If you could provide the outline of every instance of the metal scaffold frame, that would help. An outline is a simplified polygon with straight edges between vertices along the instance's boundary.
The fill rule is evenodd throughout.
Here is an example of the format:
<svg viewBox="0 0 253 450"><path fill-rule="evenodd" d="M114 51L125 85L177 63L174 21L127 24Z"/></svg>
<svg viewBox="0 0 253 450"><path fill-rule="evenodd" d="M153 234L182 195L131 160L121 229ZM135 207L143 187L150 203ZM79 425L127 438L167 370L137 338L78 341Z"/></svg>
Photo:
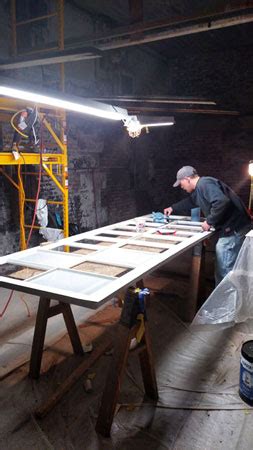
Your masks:
<svg viewBox="0 0 253 450"><path fill-rule="evenodd" d="M66 129L66 115L64 110L60 109L54 109L49 113L59 118L60 128L60 137L56 134L42 109L38 106L40 120L48 131L60 150L60 153L22 153L22 157L17 160L14 159L11 152L0 152L0 171L12 184L18 190L19 206L20 238L20 247L22 251L27 248L26 230L31 229L31 225L25 223L25 203L30 202L35 203L35 199L26 198L22 172L22 165L28 165L41 166L44 174L51 178L62 194L62 201L47 200L47 204L62 205L63 225L64 236L68 238L69 232L68 205L68 166ZM56 8L54 12L44 15L21 21L17 21L17 15L16 0L11 0L10 9L12 40L12 56L21 56L17 48L17 30L31 23L47 20L57 16L57 23L58 27L57 36L58 44L54 49L64 50L64 0L55 0ZM0 111L3 111L0 119L5 121L8 113L12 113L29 106L34 107L34 105L5 97L0 99ZM4 166L15 166L17 169L17 182L6 171ZM60 63L60 87L62 92L64 92L64 83L65 79L64 70L64 64ZM22 54L28 54L37 53L37 49ZM45 47L42 51L49 51ZM39 228L37 225L32 228Z"/></svg>
<svg viewBox="0 0 253 450"><path fill-rule="evenodd" d="M0 171L12 184L18 190L19 206L20 238L20 248L23 250L27 248L26 230L30 229L31 225L26 223L25 216L25 202L35 203L35 199L26 198L24 182L23 181L22 166L27 165L41 166L43 171L43 175L47 175L52 180L59 190L62 196L62 201L51 200L47 199L47 204L62 205L63 211L63 228L64 236L68 238L68 230L69 226L68 215L68 171L67 144L65 128L65 112L61 110L56 110L55 114L59 120L61 128L60 138L56 133L47 119L46 114L41 111L39 113L40 120L50 134L60 151L53 153L37 153L27 152L21 153L21 157L16 161L11 152L0 152ZM9 111L16 111L29 105L11 100L2 98L0 101L0 110ZM6 166L15 166L17 169L15 178L7 173L5 169ZM3 113L0 118L3 119L4 115ZM36 171L33 175L39 175ZM32 228L39 228L37 225ZM16 103L16 108L13 107Z"/></svg>

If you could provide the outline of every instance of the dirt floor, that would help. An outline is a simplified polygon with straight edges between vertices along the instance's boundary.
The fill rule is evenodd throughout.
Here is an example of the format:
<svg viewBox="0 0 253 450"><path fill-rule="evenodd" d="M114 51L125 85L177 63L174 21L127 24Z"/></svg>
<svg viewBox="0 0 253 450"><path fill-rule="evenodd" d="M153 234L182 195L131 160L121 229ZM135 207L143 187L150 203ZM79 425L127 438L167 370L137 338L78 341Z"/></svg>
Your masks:
<svg viewBox="0 0 253 450"><path fill-rule="evenodd" d="M93 344L93 350L82 357L73 355L71 346L60 317L50 319L47 332L46 347L44 351L40 378L36 380L29 379L29 357L37 304L31 296L15 296L1 322L0 337L1 348L0 357L0 393L1 409L0 432L0 450L139 450L143 449L156 450L251 450L253 441L252 420L252 409L240 399L238 392L241 343L253 338L253 330L246 324L226 329L196 330L181 319L189 290L189 272L190 256L144 279L145 286L149 287L152 294L147 313L151 334L159 396L158 402L154 402L145 396L138 356L133 351L129 358L120 391L110 438L105 438L94 431L108 370L112 363L113 349L117 344L117 323L122 311L116 299L95 314L84 308L73 307L84 349L89 351L89 343ZM112 350L105 352L83 373L43 418L38 418L36 413L41 412L48 401L52 399L84 361L89 361L108 338L112 343ZM206 284L207 290L211 291L213 285L212 272L213 253L210 253ZM27 318L27 306L30 314Z"/></svg>

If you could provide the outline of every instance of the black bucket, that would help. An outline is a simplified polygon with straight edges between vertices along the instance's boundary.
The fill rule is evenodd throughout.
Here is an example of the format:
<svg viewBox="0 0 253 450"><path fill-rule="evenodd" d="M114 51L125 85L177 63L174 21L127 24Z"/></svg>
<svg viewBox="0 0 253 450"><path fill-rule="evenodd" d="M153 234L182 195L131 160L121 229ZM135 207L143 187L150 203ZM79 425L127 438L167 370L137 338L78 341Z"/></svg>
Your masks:
<svg viewBox="0 0 253 450"><path fill-rule="evenodd" d="M251 406L253 406L253 340L251 340L246 342L242 345L241 354L240 372L240 376L239 395L245 402Z"/></svg>

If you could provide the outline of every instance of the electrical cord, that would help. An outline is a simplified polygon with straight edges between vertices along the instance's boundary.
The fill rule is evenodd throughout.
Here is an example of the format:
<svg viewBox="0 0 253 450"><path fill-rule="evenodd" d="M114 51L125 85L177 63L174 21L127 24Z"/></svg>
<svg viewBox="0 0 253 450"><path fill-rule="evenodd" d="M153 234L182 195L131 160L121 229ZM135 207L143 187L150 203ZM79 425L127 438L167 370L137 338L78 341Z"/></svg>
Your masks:
<svg viewBox="0 0 253 450"><path fill-rule="evenodd" d="M0 317L1 319L4 315L9 305L13 295L14 291L15 290L12 290L8 299L1 313L0 312Z"/></svg>
<svg viewBox="0 0 253 450"><path fill-rule="evenodd" d="M18 111L12 116L11 121L11 125L15 131L21 135L23 137L27 139L29 138L29 134L26 134L17 127L16 126L14 122L15 118L20 114L23 112L26 112L26 109L23 109ZM30 124L33 134L35 146L37 144L39 140L38 140L34 126L38 119L38 113L37 108L35 105L33 112L34 110L34 117L31 119L33 120L31 126Z"/></svg>
<svg viewBox="0 0 253 450"><path fill-rule="evenodd" d="M22 208L21 213L24 214L24 208L25 192L23 186L21 175L22 175L21 170L21 165L18 165L18 178L21 189L21 200L20 204ZM10 293L9 297L1 313L0 312L0 317L1 319L4 315L9 305L13 295L14 291L13 289ZM30 315L30 311L28 306L24 299L20 299L24 302L28 312L28 318Z"/></svg>
<svg viewBox="0 0 253 450"><path fill-rule="evenodd" d="M41 126L41 130L40 151L40 165L38 185L35 201L34 213L33 216L31 228L27 239L26 246L28 247L32 234L34 227L35 220L36 216L38 201L40 191L42 174L42 152L43 148L42 131L42 124ZM21 169L21 165L18 165L18 177L21 188L22 186L21 194L22 216L24 213L24 208L25 192L23 186L21 175L22 175ZM14 291L15 290L12 290L6 303L1 313L0 312L0 317L1 319L4 315L11 301ZM28 315L29 318L31 316L29 308L27 304L23 298L21 298L27 309ZM23 155L21 155L22 158L24 162L24 164L26 164ZM15 114L13 117L14 118Z"/></svg>
<svg viewBox="0 0 253 450"><path fill-rule="evenodd" d="M26 111L27 110L23 109L19 111L18 111L12 116L11 121L11 125L15 131L21 135L23 137L27 139L29 136L24 133L19 129L15 126L14 121L18 114L19 115L21 113Z"/></svg>
<svg viewBox="0 0 253 450"><path fill-rule="evenodd" d="M24 157L21 151L19 153L22 159L25 166L26 166L26 162ZM39 208L37 208L36 212L39 211L40 211L47 207L47 205L46 203L43 207ZM27 208L31 210L33 209L33 206L31 206L27 204L26 207Z"/></svg>
<svg viewBox="0 0 253 450"><path fill-rule="evenodd" d="M39 175L37 191L35 199L35 203L34 212L33 216L32 223L29 234L27 240L27 247L28 247L32 234L36 217L38 202L41 185L42 171L42 162L43 142L43 132L42 128L43 120L41 123L40 135L41 133L40 146L40 158L39 171Z"/></svg>

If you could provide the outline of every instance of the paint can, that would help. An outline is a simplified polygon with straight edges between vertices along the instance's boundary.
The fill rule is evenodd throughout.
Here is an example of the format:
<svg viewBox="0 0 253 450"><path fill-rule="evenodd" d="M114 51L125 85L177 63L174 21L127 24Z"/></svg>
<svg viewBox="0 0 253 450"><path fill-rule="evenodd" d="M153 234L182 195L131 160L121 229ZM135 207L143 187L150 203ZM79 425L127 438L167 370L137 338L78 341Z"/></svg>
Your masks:
<svg viewBox="0 0 253 450"><path fill-rule="evenodd" d="M145 231L145 218L139 217L141 218L135 218L136 229L136 233L137 232L141 233Z"/></svg>
<svg viewBox="0 0 253 450"><path fill-rule="evenodd" d="M249 340L242 345L241 353L240 370L240 376L239 395L245 402L251 406L253 406L253 340Z"/></svg>

